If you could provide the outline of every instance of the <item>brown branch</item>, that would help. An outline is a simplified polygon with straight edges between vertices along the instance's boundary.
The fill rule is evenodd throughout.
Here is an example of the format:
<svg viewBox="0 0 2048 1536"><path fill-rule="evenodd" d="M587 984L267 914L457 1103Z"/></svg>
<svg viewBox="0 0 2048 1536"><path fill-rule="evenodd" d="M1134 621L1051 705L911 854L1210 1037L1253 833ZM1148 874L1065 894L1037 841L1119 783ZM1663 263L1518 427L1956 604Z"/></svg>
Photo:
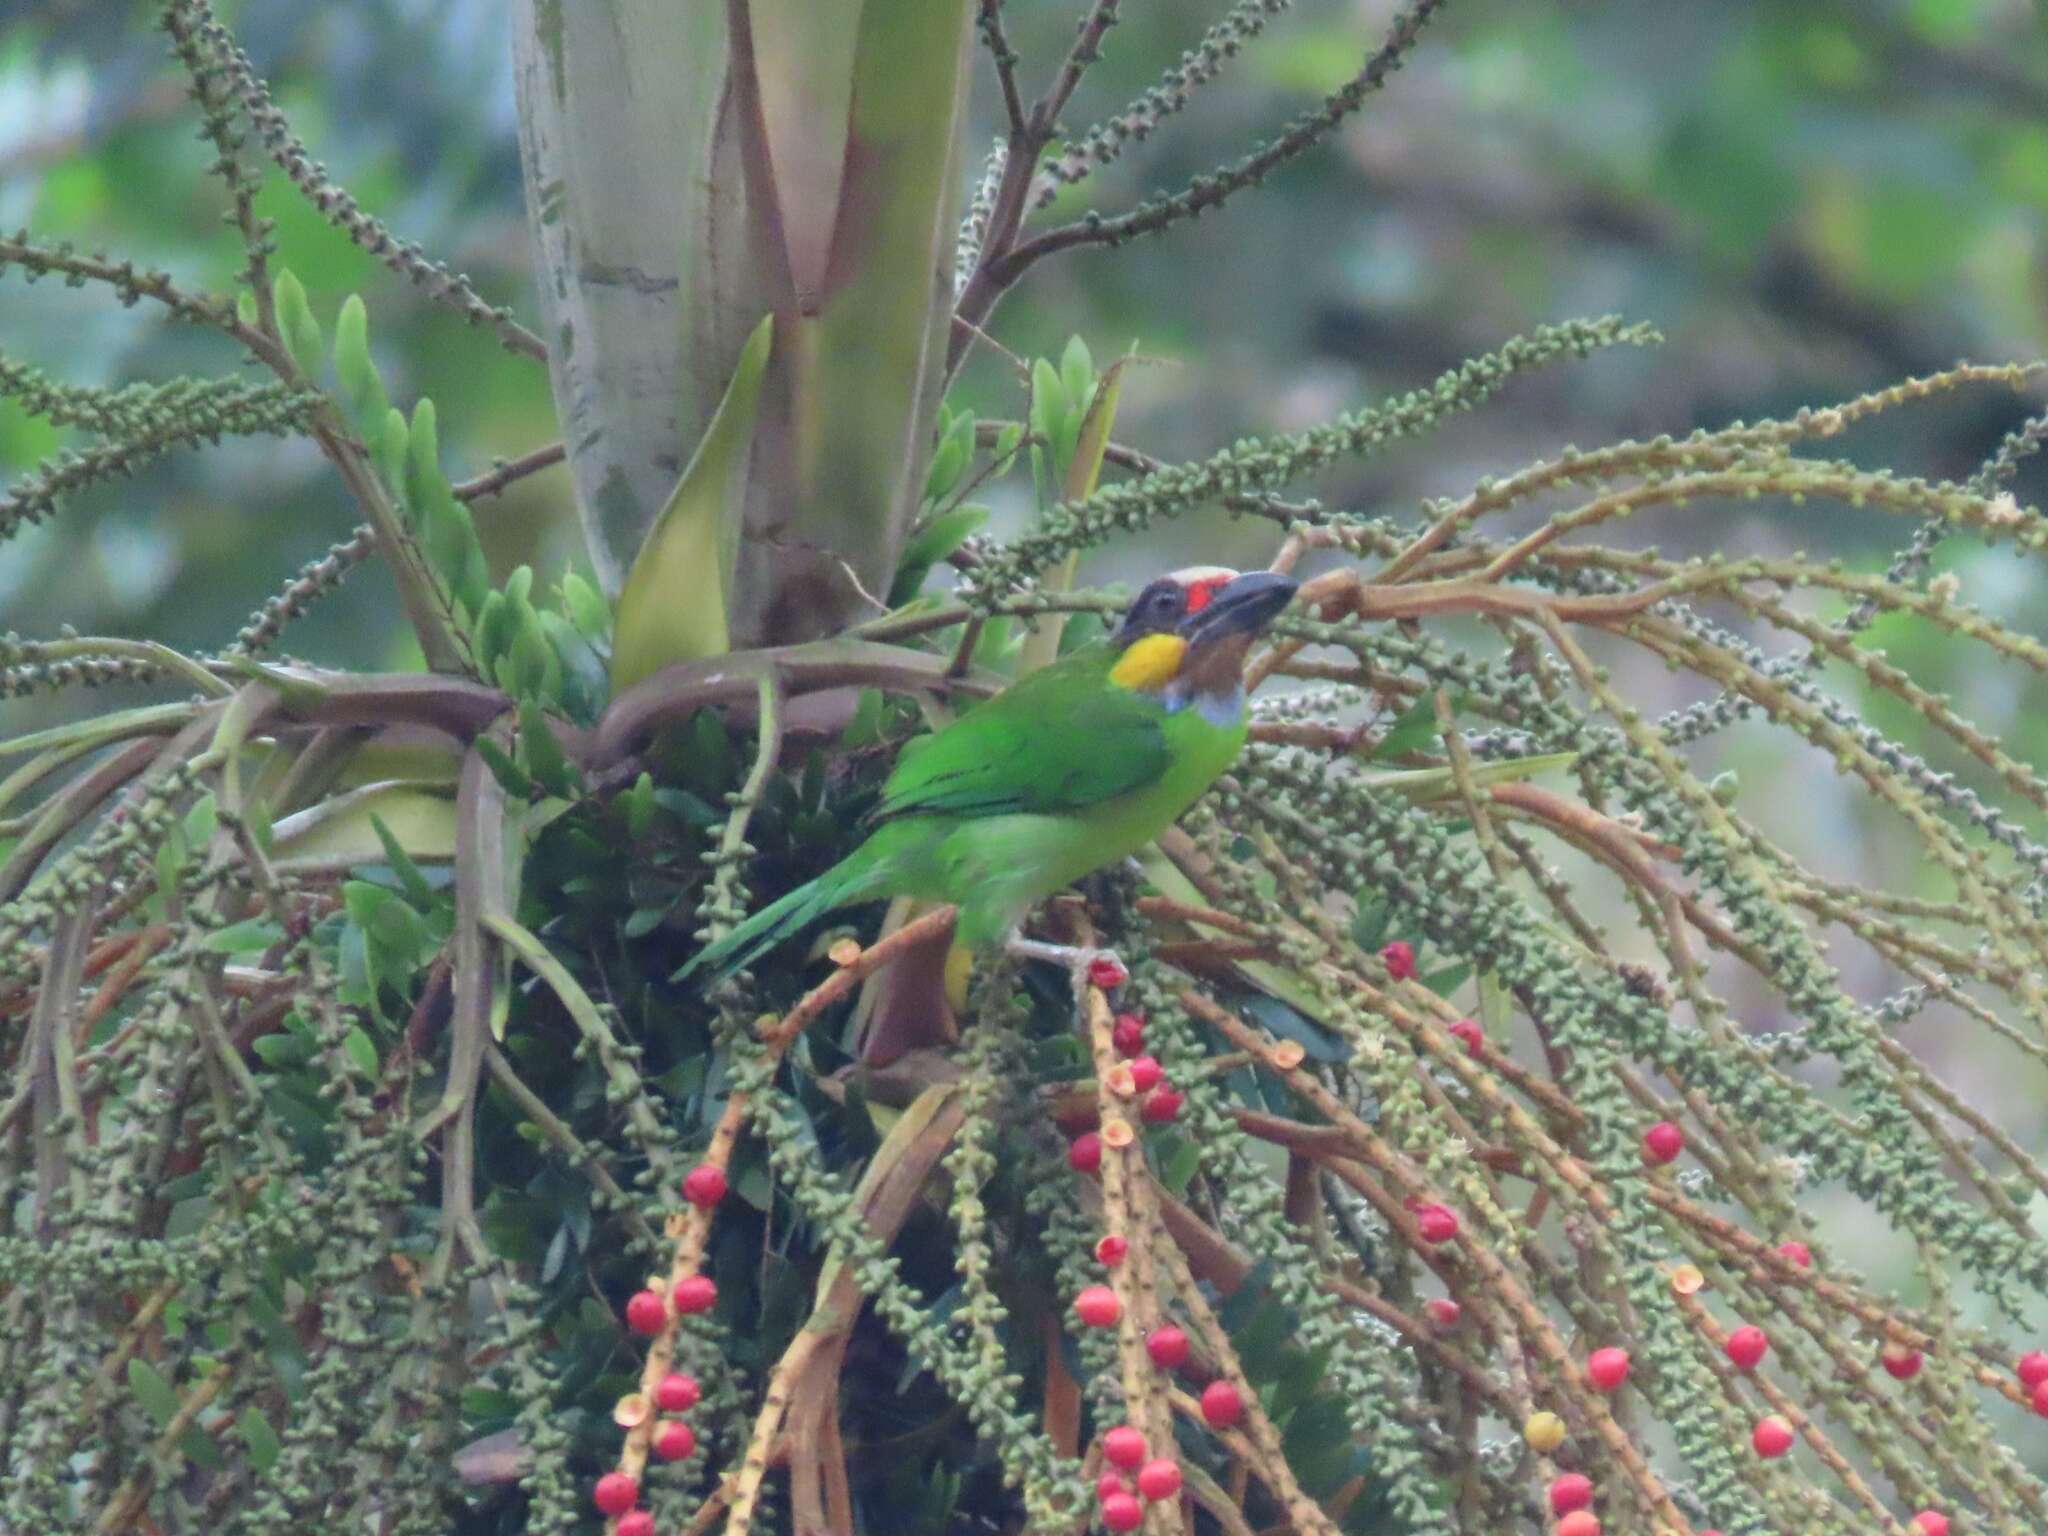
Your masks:
<svg viewBox="0 0 2048 1536"><path fill-rule="evenodd" d="M489 472L453 486L453 494L459 500L468 502L496 495L512 483L563 461L566 455L566 443L558 441L496 466Z"/></svg>

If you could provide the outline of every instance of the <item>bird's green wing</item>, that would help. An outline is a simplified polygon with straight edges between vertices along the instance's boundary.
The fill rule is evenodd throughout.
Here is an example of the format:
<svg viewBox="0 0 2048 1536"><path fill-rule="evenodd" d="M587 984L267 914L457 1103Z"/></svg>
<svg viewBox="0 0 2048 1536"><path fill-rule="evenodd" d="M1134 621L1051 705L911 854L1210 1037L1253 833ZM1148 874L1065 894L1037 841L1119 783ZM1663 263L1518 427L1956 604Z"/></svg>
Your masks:
<svg viewBox="0 0 2048 1536"><path fill-rule="evenodd" d="M935 734L907 747L873 814L876 821L927 814L973 818L1017 813L1050 814L1088 807L1153 782L1171 765L1163 711L1154 700L1109 682L1106 662L1097 654L1079 653L1029 676Z"/></svg>

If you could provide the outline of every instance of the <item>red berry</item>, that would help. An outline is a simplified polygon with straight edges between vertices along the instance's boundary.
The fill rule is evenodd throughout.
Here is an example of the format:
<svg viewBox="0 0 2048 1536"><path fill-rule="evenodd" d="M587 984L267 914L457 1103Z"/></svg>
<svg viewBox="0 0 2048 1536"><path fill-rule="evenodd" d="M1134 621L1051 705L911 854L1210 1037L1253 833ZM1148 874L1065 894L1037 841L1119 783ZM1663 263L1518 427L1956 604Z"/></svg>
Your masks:
<svg viewBox="0 0 2048 1536"><path fill-rule="evenodd" d="M1168 1324L1154 1329L1146 1338L1146 1349L1153 1362L1164 1370L1176 1369L1187 1360L1190 1352L1190 1342L1185 1332L1176 1326Z"/></svg>
<svg viewBox="0 0 2048 1536"><path fill-rule="evenodd" d="M655 1396L657 1405L664 1412L683 1412L694 1406L701 1398L700 1387L694 1377L683 1373L672 1372L665 1375L657 1384Z"/></svg>
<svg viewBox="0 0 2048 1536"><path fill-rule="evenodd" d="M1899 1380L1908 1380L1919 1374L1924 1359L1920 1351L1900 1346L1886 1346L1881 1355L1881 1363L1888 1374Z"/></svg>
<svg viewBox="0 0 2048 1536"><path fill-rule="evenodd" d="M673 1293L673 1302L678 1313L689 1315L707 1312L716 1304L717 1292L714 1282L706 1276L691 1275L678 1282Z"/></svg>
<svg viewBox="0 0 2048 1536"><path fill-rule="evenodd" d="M1112 1469L1101 1473L1096 1484L1098 1500L1106 1500L1118 1494L1127 1494L1131 1491L1129 1484L1120 1472Z"/></svg>
<svg viewBox="0 0 2048 1536"><path fill-rule="evenodd" d="M1910 1523L1911 1527L1921 1536L1948 1536L1950 1525L1949 1519L1942 1513L1932 1510L1923 1510L1916 1514Z"/></svg>
<svg viewBox="0 0 2048 1536"><path fill-rule="evenodd" d="M623 1515L636 1504L639 1491L637 1481L629 1475L619 1472L612 1472L601 1477L593 1488L593 1501L600 1512L610 1516Z"/></svg>
<svg viewBox="0 0 2048 1536"><path fill-rule="evenodd" d="M1484 1031L1478 1023L1471 1019L1460 1019L1448 1027L1448 1034L1462 1042L1468 1055L1476 1057L1480 1054L1484 1038Z"/></svg>
<svg viewBox="0 0 2048 1536"><path fill-rule="evenodd" d="M2018 1377L2023 1386L2033 1389L2048 1381L2048 1354L2038 1350L2029 1352L2021 1357L2016 1368Z"/></svg>
<svg viewBox="0 0 2048 1536"><path fill-rule="evenodd" d="M1724 1345L1727 1356L1738 1367L1745 1370L1751 1369L1763 1358L1769 1347L1768 1335L1760 1328L1752 1325L1745 1325L1734 1330L1728 1335Z"/></svg>
<svg viewBox="0 0 2048 1536"><path fill-rule="evenodd" d="M654 1536L655 1526L654 1516L646 1510L634 1509L619 1517L616 1529L616 1536Z"/></svg>
<svg viewBox="0 0 2048 1536"><path fill-rule="evenodd" d="M1684 1150L1685 1140L1683 1131L1676 1123L1662 1120L1647 1129L1641 1139L1646 1160L1656 1164L1668 1164L1676 1160Z"/></svg>
<svg viewBox="0 0 2048 1536"><path fill-rule="evenodd" d="M672 1461L687 1459L696 1449L696 1435L689 1425L677 1420L665 1420L657 1426L653 1440L654 1453L663 1460Z"/></svg>
<svg viewBox="0 0 2048 1536"><path fill-rule="evenodd" d="M1235 1424L1242 1415L1243 1407L1241 1396L1233 1384L1225 1380L1218 1380L1210 1383L1201 1394L1200 1405L1205 1422L1214 1428L1225 1428Z"/></svg>
<svg viewBox="0 0 2048 1536"><path fill-rule="evenodd" d="M1102 1157L1102 1142L1098 1133L1090 1131L1077 1136L1068 1146L1068 1159L1071 1167L1082 1174L1093 1174L1098 1171Z"/></svg>
<svg viewBox="0 0 2048 1536"><path fill-rule="evenodd" d="M1810 1268L1812 1264L1812 1256L1810 1248L1804 1243L1796 1240L1791 1240L1779 1245L1777 1251L1778 1255L1801 1269Z"/></svg>
<svg viewBox="0 0 2048 1536"><path fill-rule="evenodd" d="M1570 1512L1557 1521L1553 1528L1552 1536L1600 1536L1600 1522L1590 1511L1582 1509Z"/></svg>
<svg viewBox="0 0 2048 1536"><path fill-rule="evenodd" d="M1600 1391L1611 1391L1619 1387L1627 1378L1630 1372L1631 1360L1627 1351L1617 1347L1607 1347L1593 1351L1587 1360L1586 1373L1591 1383Z"/></svg>
<svg viewBox="0 0 2048 1536"><path fill-rule="evenodd" d="M1126 1492L1118 1492L1102 1500L1100 1513L1103 1524L1110 1532L1123 1533L1136 1530L1143 1520L1143 1508L1136 1497Z"/></svg>
<svg viewBox="0 0 2048 1536"><path fill-rule="evenodd" d="M1752 1441L1757 1455L1766 1458L1776 1458L1786 1453L1794 1443L1795 1435L1792 1427L1782 1416L1770 1415L1758 1421L1753 1430Z"/></svg>
<svg viewBox="0 0 2048 1536"><path fill-rule="evenodd" d="M1104 1236L1098 1242L1095 1249L1096 1259L1106 1267L1113 1268L1122 1263L1128 1252L1128 1241L1120 1235L1111 1233Z"/></svg>
<svg viewBox="0 0 2048 1536"><path fill-rule="evenodd" d="M1101 1442L1105 1459L1113 1466L1128 1470L1138 1468L1147 1459L1147 1447L1143 1434L1132 1425L1120 1425L1105 1431Z"/></svg>
<svg viewBox="0 0 2048 1536"><path fill-rule="evenodd" d="M1136 1480L1139 1493L1146 1500L1156 1502L1174 1497L1180 1490L1182 1479L1181 1469L1173 1459L1161 1457L1148 1461L1138 1471Z"/></svg>
<svg viewBox="0 0 2048 1536"><path fill-rule="evenodd" d="M1148 1123L1167 1123L1177 1119L1185 1102L1185 1095L1169 1085L1163 1084L1147 1096L1141 1107L1141 1118Z"/></svg>
<svg viewBox="0 0 2048 1536"><path fill-rule="evenodd" d="M1128 971L1114 955L1102 954L1090 961L1087 967L1087 978L1091 986L1103 991L1111 991L1122 985L1128 978Z"/></svg>
<svg viewBox="0 0 2048 1536"><path fill-rule="evenodd" d="M634 1332L646 1335L656 1334L667 1322L667 1307L661 1295L652 1289L643 1289L633 1294L626 1303L625 1316L628 1325Z"/></svg>
<svg viewBox="0 0 2048 1536"><path fill-rule="evenodd" d="M1434 1324L1443 1329L1455 1328L1461 1320L1462 1310L1460 1303L1451 1298L1431 1298L1425 1304L1425 1310Z"/></svg>
<svg viewBox="0 0 2048 1536"><path fill-rule="evenodd" d="M1450 1241L1458 1235L1460 1224L1456 1214L1447 1207L1439 1204L1429 1204L1421 1207L1416 1213L1418 1233L1423 1242L1436 1245Z"/></svg>
<svg viewBox="0 0 2048 1536"><path fill-rule="evenodd" d="M1136 1056L1142 1051L1144 1042L1144 1017L1136 1012L1122 1012L1115 1015L1112 1031L1112 1043L1117 1052L1126 1057Z"/></svg>
<svg viewBox="0 0 2048 1536"><path fill-rule="evenodd" d="M1130 1061L1129 1066L1135 1090L1140 1093L1148 1092L1160 1084L1163 1077L1163 1069L1157 1058L1147 1055L1141 1055Z"/></svg>
<svg viewBox="0 0 2048 1536"><path fill-rule="evenodd" d="M1392 978L1396 980L1412 979L1417 973L1413 947L1407 941L1395 940L1383 946L1379 953L1382 961Z"/></svg>
<svg viewBox="0 0 2048 1536"><path fill-rule="evenodd" d="M1554 1479L1548 1488L1548 1498L1553 1514L1562 1515L1590 1506L1593 1496L1593 1485L1590 1479L1579 1473L1567 1472Z"/></svg>
<svg viewBox="0 0 2048 1536"><path fill-rule="evenodd" d="M684 1179L682 1188L685 1198L693 1205L702 1209L709 1209L720 1203L728 1192L728 1179L723 1169L713 1164L698 1164Z"/></svg>
<svg viewBox="0 0 2048 1536"><path fill-rule="evenodd" d="M2032 1397L2032 1406L2035 1414L2048 1418L2048 1380L2035 1387Z"/></svg>
<svg viewBox="0 0 2048 1536"><path fill-rule="evenodd" d="M1090 1327L1108 1327L1116 1324L1121 1315L1121 1303L1114 1290L1107 1286L1097 1285L1084 1288L1075 1299L1074 1309L1081 1322Z"/></svg>

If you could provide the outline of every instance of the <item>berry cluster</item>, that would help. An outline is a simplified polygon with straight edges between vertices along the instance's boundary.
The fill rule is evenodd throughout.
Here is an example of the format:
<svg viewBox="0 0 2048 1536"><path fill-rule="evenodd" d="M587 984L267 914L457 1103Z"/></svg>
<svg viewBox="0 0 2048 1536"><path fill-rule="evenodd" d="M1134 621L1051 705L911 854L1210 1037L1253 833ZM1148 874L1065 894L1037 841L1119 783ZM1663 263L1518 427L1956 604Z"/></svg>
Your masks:
<svg viewBox="0 0 2048 1536"><path fill-rule="evenodd" d="M628 1299L624 1311L626 1324L634 1333L651 1337L667 1332L677 1317L708 1312L718 1300L715 1282L699 1273L680 1278L665 1292L655 1279ZM693 1375L668 1370L653 1383L651 1408L664 1416L654 1421L646 1442L656 1459L673 1462L689 1459L697 1450L697 1433L682 1417L701 1400L701 1387ZM598 1478L591 1495L597 1510L614 1520L613 1536L656 1536L653 1514L639 1507L639 1480L626 1470L615 1470ZM699 1212L708 1213L724 1199L730 1186L724 1168L708 1161L692 1169L682 1182L682 1197ZM622 1400L614 1418L629 1429L646 1422L649 1412L649 1397L636 1394Z"/></svg>
<svg viewBox="0 0 2048 1536"><path fill-rule="evenodd" d="M1127 1011L1116 1014L1112 1029L1112 1042L1119 1055L1124 1058L1112 1079L1111 1087L1124 1096L1140 1098L1140 1118L1151 1125L1167 1123L1179 1118L1186 1097L1172 1085L1158 1059L1144 1051L1145 1032L1143 1015Z"/></svg>
<svg viewBox="0 0 2048 1536"><path fill-rule="evenodd" d="M1152 1457L1143 1433L1128 1424L1108 1429L1101 1438L1102 1455L1108 1466L1096 1483L1101 1517L1108 1530L1119 1533L1134 1530L1142 1523L1145 1503L1172 1499L1178 1495L1182 1481L1181 1469L1171 1457Z"/></svg>
<svg viewBox="0 0 2048 1536"><path fill-rule="evenodd" d="M1171 1455L1153 1455L1141 1429L1127 1423L1104 1431L1100 1448L1106 1466L1097 1483L1099 1516L1109 1532L1130 1532L1143 1524L1145 1505L1178 1497L1183 1472ZM1139 1012L1121 1011L1113 1017L1110 1040L1119 1061L1106 1077L1108 1090L1125 1098L1141 1096L1141 1117L1152 1124L1177 1119L1185 1098L1168 1080L1161 1062L1145 1052L1145 1019ZM1189 1361L1193 1347L1186 1330L1164 1322L1148 1332L1143 1343L1150 1362L1161 1371L1177 1371ZM1112 1328L1123 1319L1123 1302L1112 1285L1085 1286L1074 1299L1075 1315L1085 1327ZM1221 1378L1211 1381L1200 1396L1200 1408L1206 1423L1219 1430L1234 1425L1243 1414L1243 1396L1231 1382ZM1067 1149L1071 1167L1092 1176L1100 1171L1105 1143L1104 1134L1090 1131L1074 1138ZM1094 1254L1105 1269L1117 1269L1129 1254L1129 1240L1113 1231L1099 1238ZM1125 979L1119 966L1117 975L1090 973L1091 983L1108 992Z"/></svg>

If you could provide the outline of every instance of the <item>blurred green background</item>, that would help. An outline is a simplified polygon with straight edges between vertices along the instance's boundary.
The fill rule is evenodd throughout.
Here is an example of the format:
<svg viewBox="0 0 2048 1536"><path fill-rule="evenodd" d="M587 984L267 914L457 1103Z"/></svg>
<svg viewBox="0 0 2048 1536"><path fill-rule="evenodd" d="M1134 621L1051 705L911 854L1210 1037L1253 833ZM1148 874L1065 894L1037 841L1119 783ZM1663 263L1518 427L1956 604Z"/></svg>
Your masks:
<svg viewBox="0 0 2048 1536"><path fill-rule="evenodd" d="M2028 0L1781 0L1697 5L1453 0L1405 69L1330 145L1196 224L1136 245L1044 263L994 316L993 336L1014 354L1053 354L1076 331L1103 357L1132 345L1161 362L1130 377L1118 435L1164 458L1200 454L1243 434L1298 428L1407 387L1540 321L1613 310L1663 327L1667 345L1553 370L1433 437L1311 488L1331 504L1397 513L1554 450L1820 405L1955 360L2040 356L2048 294L2048 35ZM504 5L473 0L338 0L316 7L255 3L222 8L312 149L368 209L532 321ZM147 5L0 4L0 226L107 248L213 290L231 283L236 253L178 75ZM292 571L349 530L352 510L310 446L261 441L186 454L78 500L0 550L0 625L41 636L63 624L212 650ZM324 319L352 289L369 298L375 348L395 398L435 397L450 470L470 475L555 437L545 374L380 268L275 178L261 206ZM1184 114L1045 216L1121 207L1238 153L1350 75L1394 14L1383 0L1308 0L1287 10ZM223 339L18 273L0 276L0 350L84 384L236 368ZM1805 851L1833 850L1842 875L1902 886L1918 878L1863 843L1870 813L1796 746L1744 727L1707 752L1774 787L1746 810ZM1625 535L1673 548L1824 549L1876 568L1907 529L1876 516L1787 507L1699 507ZM1839 451L1915 474L1965 478L2029 405L1979 392L1887 414ZM1069 113L1076 134L1142 91L1223 10L1133 0ZM1961 667L1919 626L1881 627L1875 639L2036 761L2048 756L2042 701L2022 678ZM288 635L291 653L327 664L390 665L406 656L388 581L372 566ZM495 571L530 560L546 575L578 556L566 473L554 468L478 508ZM1271 530L1216 517L1179 524L1164 540L1101 551L1083 576L1126 579L1184 559L1263 560ZM1951 541L1939 564L1964 576L1964 598L2038 630L2012 561ZM1006 14L1030 86L1065 51L1076 7L1013 0ZM986 415L1017 415L1021 395L1002 356L982 346L954 396ZM0 400L0 476L12 476L63 445L64 437ZM1633 671L1636 694L1661 707L1697 698L1653 668ZM38 722L78 700L0 704L0 730ZM993 139L995 101L984 62L974 142ZM2027 466L2019 491L2034 502L2041 469Z"/></svg>
<svg viewBox="0 0 2048 1536"><path fill-rule="evenodd" d="M1541 320L1613 309L1663 326L1668 346L1561 371L1429 442L1319 487L1329 501L1397 510L1558 447L1754 417L1833 399L1965 356L1999 359L2042 353L2048 184L2048 38L2029 0L1876 0L1692 5L1454 0L1407 67L1332 145L1198 224L1125 249L1045 264L997 314L994 335L1014 352L1050 353L1077 330L1103 355L1131 344L1171 364L1132 377L1121 434L1162 456L1194 455L1244 433L1301 426L1414 383ZM222 8L313 149L368 208L531 320L504 5L474 0L335 0L317 7L256 3ZM79 3L0 4L0 226L112 249L214 289L230 282L234 253L177 74L147 5ZM61 621L207 648L351 522L338 488L298 446L230 445L96 494L0 553L0 610L9 626L39 634ZM278 181L264 198L283 252L323 315L360 288L395 396L435 396L452 464L475 471L553 437L546 379L356 251ZM1163 133L1063 201L1113 210L1229 157L1351 74L1394 10L1379 0L1308 0L1288 11ZM236 366L225 342L14 274L0 278L0 348L78 382L105 383ZM1069 115L1075 131L1142 91L1223 7L1131 3ZM1858 452L1921 473L1963 476L2022 412L2011 400L1983 396L1892 417ZM499 571L531 558L547 569L574 555L565 473L553 470L489 506L485 537ZM374 573L293 636L294 648L326 662L376 662L390 652L392 605ZM1011 38L1042 74L1070 39L1074 5L1011 0ZM18 472L62 441L0 402L0 472ZM1013 382L985 347L961 387L984 413L1015 414ZM1783 519L1725 520L1664 533L1677 540L1790 541ZM1897 530L1863 519L1828 533L1866 560ZM1254 534L1200 531L1186 539L1252 557ZM1157 561L1108 553L1102 570L1123 575ZM974 141L993 136L992 102L984 99Z"/></svg>

